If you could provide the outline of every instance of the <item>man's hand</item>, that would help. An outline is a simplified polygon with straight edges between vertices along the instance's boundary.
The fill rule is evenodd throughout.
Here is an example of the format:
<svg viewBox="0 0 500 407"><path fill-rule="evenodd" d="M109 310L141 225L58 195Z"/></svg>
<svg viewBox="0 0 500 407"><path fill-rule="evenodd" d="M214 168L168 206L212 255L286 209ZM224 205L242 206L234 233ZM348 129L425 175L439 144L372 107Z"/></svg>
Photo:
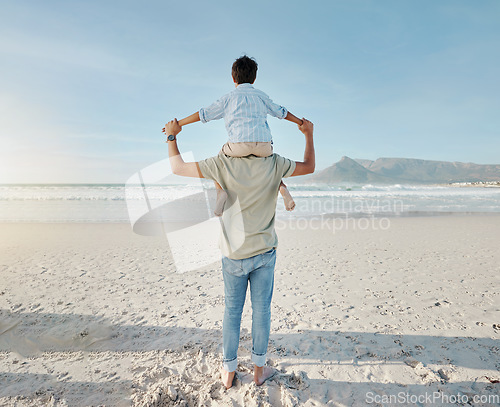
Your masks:
<svg viewBox="0 0 500 407"><path fill-rule="evenodd" d="M177 175L191 177L199 178L203 178L201 171L197 162L184 162L178 148L177 141L173 140L175 141L168 142L168 150L171 168L173 173ZM176 136L182 129L176 118L166 124L162 131L167 135L172 135Z"/></svg>
<svg viewBox="0 0 500 407"><path fill-rule="evenodd" d="M172 135L176 136L180 131L181 133L182 128L179 124L176 118L175 119L168 122L162 130L165 134L166 135Z"/></svg>
<svg viewBox="0 0 500 407"><path fill-rule="evenodd" d="M308 120L304 118L302 119L303 123L302 125L298 125L299 130L307 137L312 137L313 135L314 127L313 123Z"/></svg>

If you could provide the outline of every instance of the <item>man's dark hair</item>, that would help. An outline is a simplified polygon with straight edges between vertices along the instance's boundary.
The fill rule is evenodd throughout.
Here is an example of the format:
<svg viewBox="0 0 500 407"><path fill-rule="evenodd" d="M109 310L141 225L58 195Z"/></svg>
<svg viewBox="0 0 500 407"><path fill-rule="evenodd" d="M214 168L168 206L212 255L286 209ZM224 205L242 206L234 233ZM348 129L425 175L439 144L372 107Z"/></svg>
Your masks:
<svg viewBox="0 0 500 407"><path fill-rule="evenodd" d="M255 82L258 66L257 62L253 59L245 55L237 59L236 59L232 66L232 76L234 80L237 84L247 83L251 83Z"/></svg>

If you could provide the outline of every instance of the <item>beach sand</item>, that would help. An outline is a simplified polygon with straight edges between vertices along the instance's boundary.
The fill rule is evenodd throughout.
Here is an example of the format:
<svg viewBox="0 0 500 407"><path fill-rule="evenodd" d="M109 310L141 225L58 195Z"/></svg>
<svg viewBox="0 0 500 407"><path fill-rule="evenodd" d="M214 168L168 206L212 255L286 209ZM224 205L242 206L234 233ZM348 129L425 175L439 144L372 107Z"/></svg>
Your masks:
<svg viewBox="0 0 500 407"><path fill-rule="evenodd" d="M279 225L279 239L268 363L279 371L277 375L260 387L253 385L251 371L251 315L248 297L243 317L237 376L233 388L225 390L219 380L224 302L220 263L214 263L198 271L177 274L165 237L136 236L128 224L49 224L5 223L0 225L0 406L199 406L337 406L388 405L398 397L401 405L440 405L446 396L457 405L467 397L471 405L498 405L500 370L500 215L394 218L369 224L368 220L346 223L337 220L336 229L318 221Z"/></svg>

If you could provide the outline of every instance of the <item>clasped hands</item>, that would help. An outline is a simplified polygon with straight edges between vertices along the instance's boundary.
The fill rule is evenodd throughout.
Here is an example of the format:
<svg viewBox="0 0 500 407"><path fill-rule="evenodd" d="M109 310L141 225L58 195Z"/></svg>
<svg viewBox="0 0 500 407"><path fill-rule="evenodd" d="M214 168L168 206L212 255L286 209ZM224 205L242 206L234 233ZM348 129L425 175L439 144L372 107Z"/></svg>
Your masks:
<svg viewBox="0 0 500 407"><path fill-rule="evenodd" d="M177 120L178 119L173 119L166 124L164 128L162 128L162 132L166 135L172 135L176 136L182 129Z"/></svg>

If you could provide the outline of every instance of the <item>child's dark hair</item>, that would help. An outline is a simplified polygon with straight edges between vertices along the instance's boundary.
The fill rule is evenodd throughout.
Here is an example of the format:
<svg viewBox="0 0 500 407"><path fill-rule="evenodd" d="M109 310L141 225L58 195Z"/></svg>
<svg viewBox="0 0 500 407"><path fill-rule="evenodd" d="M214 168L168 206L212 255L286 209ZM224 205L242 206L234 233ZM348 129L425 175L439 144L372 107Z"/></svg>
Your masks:
<svg viewBox="0 0 500 407"><path fill-rule="evenodd" d="M245 55L237 59L236 59L232 66L232 76L234 80L237 84L248 83L252 84L255 81L258 67L257 63L254 59Z"/></svg>

